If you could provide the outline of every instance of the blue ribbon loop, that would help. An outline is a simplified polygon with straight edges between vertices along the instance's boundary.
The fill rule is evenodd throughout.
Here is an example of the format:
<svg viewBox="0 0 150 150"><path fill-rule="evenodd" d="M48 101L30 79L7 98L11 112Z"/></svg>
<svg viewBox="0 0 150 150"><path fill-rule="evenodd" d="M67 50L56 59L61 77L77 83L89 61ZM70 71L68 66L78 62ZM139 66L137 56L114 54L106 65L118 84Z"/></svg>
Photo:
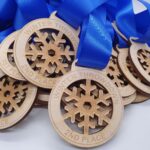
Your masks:
<svg viewBox="0 0 150 150"><path fill-rule="evenodd" d="M84 22L81 34L79 46L78 50L77 55L78 62L77 63L78 65L92 68L96 68L101 69L105 68L109 60L111 54L112 48L112 39L111 35L113 35L113 30L111 30L112 28L109 22L107 22L106 17L106 10L102 7L100 7L91 14L89 16ZM110 29L110 32L108 32L109 30L107 29Z"/></svg>
<svg viewBox="0 0 150 150"><path fill-rule="evenodd" d="M0 42L8 35L12 32L21 28L27 23L35 19L42 18L46 18L56 9L55 7L57 6L53 6L49 4L50 2L46 0L8 0L1 0L0 5ZM53 1L55 0L51 0ZM58 3L57 4L58 6Z"/></svg>
<svg viewBox="0 0 150 150"><path fill-rule="evenodd" d="M116 12L115 19L118 27L121 32L129 39L131 37L136 37L138 38L137 42L141 42L145 43L150 44L150 24L150 5L149 3L144 1L145 0L140 0L140 2L144 4L146 7L148 9L140 13L136 14L134 14L133 5L131 0L127 0L125 1L120 1L120 3L118 3L118 11ZM127 45L119 37L119 43L121 47L124 47L126 45L127 48Z"/></svg>
<svg viewBox="0 0 150 150"><path fill-rule="evenodd" d="M21 28L30 21L38 18L49 17L50 13L57 9L58 11L57 15L73 27L77 29L81 25L81 30L79 47L77 53L77 58L78 60L77 65L82 66L101 69L105 68L108 62L111 55L112 47L114 43L116 38L118 39L120 46L127 46L120 37L119 38L116 32L115 35L111 23L111 22L115 20L118 27L121 32L128 38L134 36L140 39L136 42L141 42L150 44L150 4L143 0L139 0L147 9L145 11L135 15L133 9L132 0L77 0L10 0L12 1L5 0L1 0L0 5L0 42L8 35L12 32Z"/></svg>
<svg viewBox="0 0 150 150"><path fill-rule="evenodd" d="M6 29L6 27L10 26L12 23L14 19L17 6L16 5L15 1L13 0L7 1L9 0L1 0L0 3L0 30L5 29Z"/></svg>
<svg viewBox="0 0 150 150"><path fill-rule="evenodd" d="M73 27L77 29L82 23L85 18L94 10L98 7L103 4L107 1L109 0L80 0L82 1L76 0L64 0L58 10L58 16L64 20Z"/></svg>
<svg viewBox="0 0 150 150"><path fill-rule="evenodd" d="M64 0L61 6L58 10L58 16L64 20L73 27L77 29L80 26L82 26L80 41L77 53L77 61L78 59L77 65L82 66L101 69L105 68L109 60L111 54L112 48L112 43L113 31L109 21L107 18L107 14L106 9L102 6L109 0L93 0L95 1L89 0L83 0L79 2L78 0L68 1L70 0Z"/></svg>
<svg viewBox="0 0 150 150"><path fill-rule="evenodd" d="M14 26L16 30L21 28L22 27L27 23L35 19L40 18L45 18L49 17L49 10L47 6L47 3L45 1L41 0L16 0L17 5L18 7L16 16L14 24Z"/></svg>

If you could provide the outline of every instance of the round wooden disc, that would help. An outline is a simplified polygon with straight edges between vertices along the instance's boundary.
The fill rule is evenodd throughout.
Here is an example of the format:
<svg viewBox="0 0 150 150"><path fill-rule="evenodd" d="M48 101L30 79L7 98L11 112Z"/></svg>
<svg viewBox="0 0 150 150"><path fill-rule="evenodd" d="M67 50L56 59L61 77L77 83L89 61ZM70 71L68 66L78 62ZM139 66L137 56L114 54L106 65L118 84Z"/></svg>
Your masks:
<svg viewBox="0 0 150 150"><path fill-rule="evenodd" d="M121 96L123 97L127 97L134 94L136 91L135 89L128 81L124 76L122 72L120 71L117 60L118 55L113 49L113 53L108 64L106 68L106 73L108 77L108 79L109 77L111 81L115 84L119 91Z"/></svg>
<svg viewBox="0 0 150 150"><path fill-rule="evenodd" d="M79 39L77 34L72 28L62 21L52 17L53 18L47 19L39 19L31 22L24 27L18 37L16 44L15 53L15 57L16 63L20 71L27 80L36 85L39 87L50 89L54 86L57 80L58 79L65 74L71 70L71 65L75 58L76 48L77 50Z"/></svg>
<svg viewBox="0 0 150 150"><path fill-rule="evenodd" d="M0 67L4 73L11 77L15 79L21 80L25 80L23 76L21 74L16 66L14 59L14 43L17 37L19 32L18 31L11 34L1 43L0 52Z"/></svg>
<svg viewBox="0 0 150 150"><path fill-rule="evenodd" d="M145 78L145 81L150 83L150 49L146 44L136 43L132 42L132 44L130 48L129 52L131 59L131 60L133 63L135 67L139 73L143 78L144 80Z"/></svg>
<svg viewBox="0 0 150 150"><path fill-rule="evenodd" d="M85 148L86 147L94 147L103 144L112 138L116 132L119 126L122 116L123 112L123 108L122 99L115 85L110 81L108 77L99 71L88 69L79 70L73 71L67 74L60 79L52 91L49 102L49 115L53 125L56 130L61 137L68 142L76 146ZM99 90L98 95L95 95L95 90ZM78 88L82 88L79 93Z"/></svg>
<svg viewBox="0 0 150 150"><path fill-rule="evenodd" d="M36 95L37 91L37 88L26 81L19 81L11 78L4 74L0 71L0 130L1 130L12 127L13 126L22 120L27 114L31 109L35 100Z"/></svg>
<svg viewBox="0 0 150 150"><path fill-rule="evenodd" d="M137 93L135 91L135 93L127 97L123 97L123 102L124 106L131 104L134 100L135 102L136 96L137 98Z"/></svg>
<svg viewBox="0 0 150 150"><path fill-rule="evenodd" d="M143 82L139 77L137 73L134 68L134 67L130 61L128 54L128 49L122 49L124 50L120 50L119 54L118 59L119 66L121 70L127 79L140 91L147 94L150 94L150 86Z"/></svg>
<svg viewBox="0 0 150 150"><path fill-rule="evenodd" d="M150 96L147 96L141 93L137 92L137 96L135 100L134 99L133 103L140 103L150 99Z"/></svg>

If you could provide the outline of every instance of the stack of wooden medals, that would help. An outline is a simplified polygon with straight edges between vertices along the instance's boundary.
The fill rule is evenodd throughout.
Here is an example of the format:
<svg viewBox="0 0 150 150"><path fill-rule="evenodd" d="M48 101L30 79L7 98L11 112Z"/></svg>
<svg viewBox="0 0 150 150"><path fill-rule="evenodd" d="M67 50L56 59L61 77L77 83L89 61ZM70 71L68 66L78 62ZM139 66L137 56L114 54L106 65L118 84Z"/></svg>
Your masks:
<svg viewBox="0 0 150 150"><path fill-rule="evenodd" d="M75 58L75 50L77 49L79 38L78 40L78 35L79 31L75 31L70 27L62 21L57 18L53 13L50 18L40 19L33 21L28 24L21 30L15 32L10 35L1 43L0 54L0 86L0 130L5 129L10 127L16 124L26 116L33 106L40 107L45 106L47 107L49 95L56 82L58 78L70 71L71 65Z"/></svg>
<svg viewBox="0 0 150 150"><path fill-rule="evenodd" d="M0 54L0 130L10 128L22 120L34 106L46 106L49 100L49 113L51 121L55 129L62 138L73 145L81 147L94 147L103 144L112 138L118 129L123 114L124 106L133 103L142 102L150 98L150 48L145 44L136 43L133 37L130 41L130 48L121 49L116 46L113 50L109 63L106 68L102 71L80 67L77 67L75 57L79 41L79 29L77 31L55 16L55 12L49 17L51 18L34 20L26 25L19 31L15 32L10 35L1 43Z"/></svg>

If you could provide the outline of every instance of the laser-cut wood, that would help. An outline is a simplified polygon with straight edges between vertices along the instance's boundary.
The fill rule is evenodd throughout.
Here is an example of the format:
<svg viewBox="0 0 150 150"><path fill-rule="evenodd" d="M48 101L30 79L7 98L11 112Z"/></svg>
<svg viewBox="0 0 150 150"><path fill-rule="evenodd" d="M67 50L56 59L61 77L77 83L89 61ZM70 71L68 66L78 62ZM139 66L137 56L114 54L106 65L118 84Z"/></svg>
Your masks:
<svg viewBox="0 0 150 150"><path fill-rule="evenodd" d="M61 137L70 143L76 146L83 147L92 147L100 145L108 141L115 133L119 125L123 111L122 99L116 87L104 74L99 71L94 70L90 69L78 69L80 70L73 71L67 74L60 79L52 91L49 102L49 115L54 127ZM94 90L98 90L98 96L94 95ZM85 138L85 140L81 139Z"/></svg>
<svg viewBox="0 0 150 150"><path fill-rule="evenodd" d="M148 45L140 43L133 42L131 39L132 43L132 44L130 48L129 52L131 59L131 60L133 63L133 64L138 72L143 78L147 83L148 81L150 85L150 47L149 49Z"/></svg>
<svg viewBox="0 0 150 150"><path fill-rule="evenodd" d="M106 68L106 73L108 77L108 79L109 77L111 81L115 84L119 91L121 96L123 97L127 97L134 94L136 90L135 89L128 81L124 76L120 70L118 64L117 59L118 55L116 51L115 53L115 50L113 50L112 55L108 64Z"/></svg>
<svg viewBox="0 0 150 150"><path fill-rule="evenodd" d="M58 79L69 71L71 70L71 65L75 58L76 48L77 50L79 40L78 37L78 32L77 32L63 21L59 19L53 14L50 19L39 19L31 22L24 27L18 37L16 44L15 53L15 57L16 63L20 71L27 80L36 85L39 87L50 89L53 87ZM27 46L29 43L29 49ZM35 47L35 43L37 44ZM19 50L22 49L21 51Z"/></svg>
<svg viewBox="0 0 150 150"><path fill-rule="evenodd" d="M37 88L26 81L21 81L13 79L6 75L0 70L0 130L1 130L12 127L13 126L19 122L25 117L32 107L33 103L34 103L37 91Z"/></svg>
<svg viewBox="0 0 150 150"><path fill-rule="evenodd" d="M142 92L149 95L150 93L150 86L143 81L141 80L143 79L139 78L139 76L136 70L132 64L128 54L129 51L127 47L126 49L121 49L119 50L119 54L118 58L119 66L121 70L127 79L131 82L133 86L137 88L137 90L141 91Z"/></svg>
<svg viewBox="0 0 150 150"><path fill-rule="evenodd" d="M14 54L13 56L14 50L14 43L20 31L17 31L11 34L6 38L4 40L1 44L0 51L0 67L4 73L11 77L15 79L22 80L24 81L25 80L23 76L21 74L16 66L14 59Z"/></svg>

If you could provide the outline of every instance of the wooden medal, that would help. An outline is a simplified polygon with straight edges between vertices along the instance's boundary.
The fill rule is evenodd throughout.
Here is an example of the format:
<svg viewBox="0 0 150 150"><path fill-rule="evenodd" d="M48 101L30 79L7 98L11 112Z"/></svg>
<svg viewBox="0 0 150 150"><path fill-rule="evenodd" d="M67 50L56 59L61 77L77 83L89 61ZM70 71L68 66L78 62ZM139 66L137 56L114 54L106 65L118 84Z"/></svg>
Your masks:
<svg viewBox="0 0 150 150"><path fill-rule="evenodd" d="M86 147L94 147L103 144L112 138L116 132L119 126L122 116L123 112L123 108L122 99L115 85L102 73L98 71L91 69L79 69L70 72L61 78L56 84L50 96L49 105L49 115L53 125L56 130L61 137L68 142L76 146L85 148ZM98 90L98 95L94 95L96 90Z"/></svg>
<svg viewBox="0 0 150 150"><path fill-rule="evenodd" d="M35 100L36 95L37 91L37 88L26 81L21 81L13 79L6 75L1 71L0 72L0 130L1 130L12 127L23 119L31 109Z"/></svg>
<svg viewBox="0 0 150 150"><path fill-rule="evenodd" d="M139 79L139 76L131 62L131 61L128 54L129 51L128 48L123 48L125 49L120 49L119 52L118 60L119 66L121 70L125 76L133 85L133 86L137 88L137 90L141 91L141 92L149 95L150 93L150 86L144 82L140 77Z"/></svg>
<svg viewBox="0 0 150 150"><path fill-rule="evenodd" d="M27 80L36 85L39 87L50 89L54 86L58 78L62 76L71 70L71 65L75 58L76 50L78 46L79 39L78 37L79 31L77 31L72 28L67 24L55 16L55 12L54 14L52 14L50 18L46 19L39 19L31 22L24 27L20 33L17 40L15 47L15 57L16 63L20 71Z"/></svg>
<svg viewBox="0 0 150 150"><path fill-rule="evenodd" d="M120 70L118 64L117 59L118 55L116 51L114 50L113 49L112 55L108 64L106 68L106 73L108 77L108 79L109 77L111 81L115 84L119 91L121 96L123 97L127 97L134 94L136 91L135 89L128 81L124 76ZM124 98L123 100L125 100Z"/></svg>
<svg viewBox="0 0 150 150"><path fill-rule="evenodd" d="M0 67L3 72L7 75L15 79L21 80L25 80L23 76L21 74L16 66L14 58L14 43L19 33L19 31L17 31L11 34L1 43L0 52Z"/></svg>
<svg viewBox="0 0 150 150"><path fill-rule="evenodd" d="M143 78L144 80L150 84L150 49L147 44L138 43L134 42L131 40L132 43L130 48L129 52L131 59L132 62L138 72Z"/></svg>

